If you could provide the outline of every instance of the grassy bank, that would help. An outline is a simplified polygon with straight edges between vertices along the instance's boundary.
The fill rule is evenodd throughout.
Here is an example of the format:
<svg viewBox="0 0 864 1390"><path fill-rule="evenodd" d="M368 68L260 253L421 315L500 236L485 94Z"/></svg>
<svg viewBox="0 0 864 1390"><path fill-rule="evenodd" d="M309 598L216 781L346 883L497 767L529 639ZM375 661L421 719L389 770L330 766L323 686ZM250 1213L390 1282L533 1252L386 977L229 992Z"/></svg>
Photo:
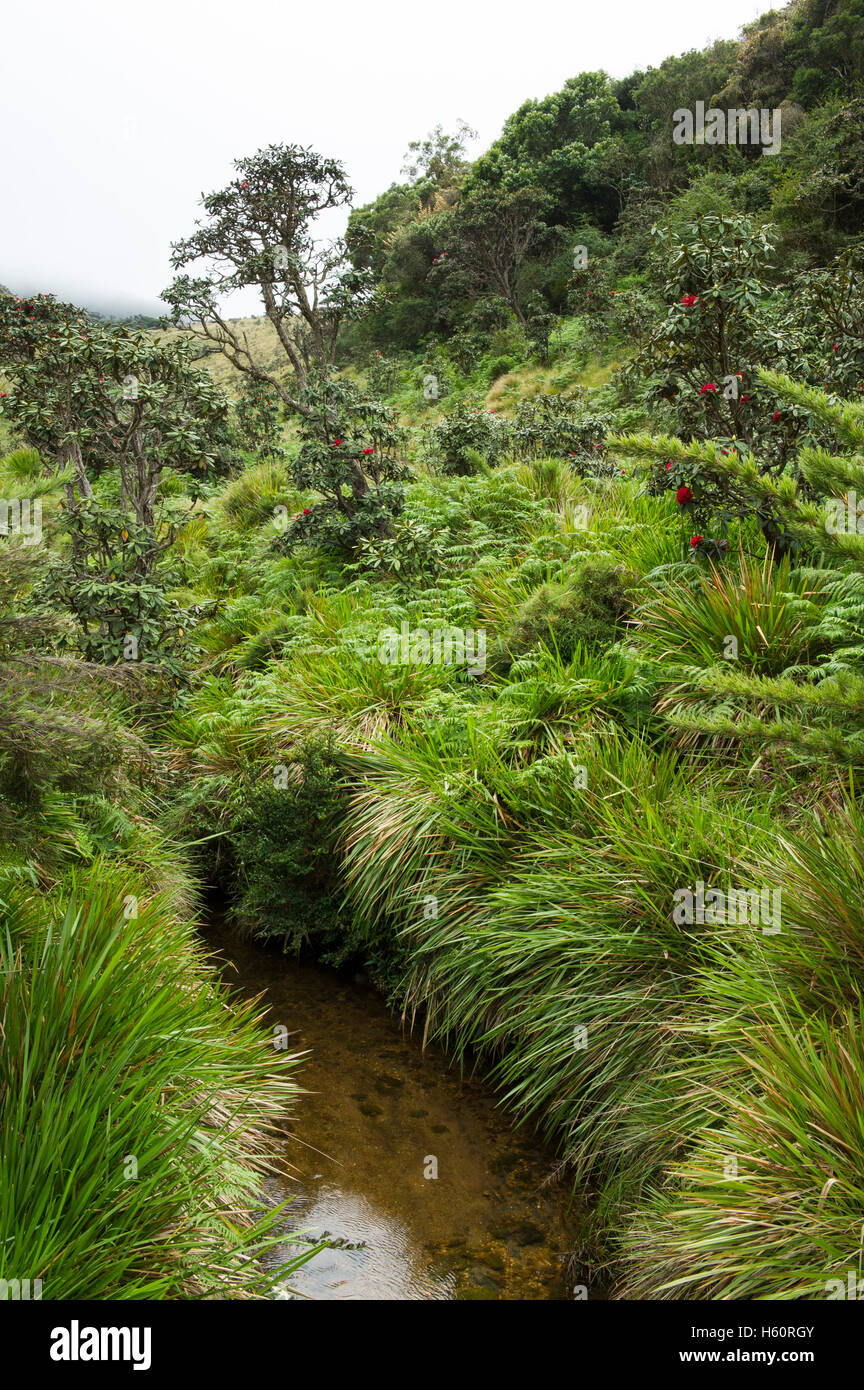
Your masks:
<svg viewBox="0 0 864 1390"><path fill-rule="evenodd" d="M4 874L0 899L1 956L0 1015L4 1043L0 1059L0 1160L2 1167L0 1279L40 1281L42 1299L180 1299L267 1296L274 1276L264 1279L258 1257L267 1248L276 1213L260 1216L260 1176L271 1160L275 1124L296 1097L292 1056L273 1051L251 1006L228 1005L197 941L192 923L167 893L152 894L133 871L97 859L85 870L73 871L49 896L26 875Z"/></svg>
<svg viewBox="0 0 864 1390"><path fill-rule="evenodd" d="M771 701L720 704L722 732L700 729L726 635L736 634L739 678L771 680L825 650L825 579L768 559L754 526L732 524L727 567L694 566L678 508L625 464L608 480L579 479L560 460L537 458L465 478L417 478L405 489L408 525L430 539L420 566L374 573L309 567L300 586L292 560L270 558L270 532L249 477L213 502L196 563L205 575L220 548L237 546L254 576L255 638L233 630L246 601L241 577L202 636L220 673L193 696L170 732L188 781L173 806L177 833L200 837L209 826L208 869L230 887L240 929L310 946L326 959L363 958L423 1035L489 1063L504 1105L541 1127L595 1210L582 1257L621 1297L811 1298L858 1263L863 1152L857 1128L861 825L849 776L825 763L744 736L751 726L770 728ZM482 628L489 637L485 670L470 676L464 664L381 660L380 633ZM749 920L677 922L676 894L699 885L781 895L782 931Z"/></svg>

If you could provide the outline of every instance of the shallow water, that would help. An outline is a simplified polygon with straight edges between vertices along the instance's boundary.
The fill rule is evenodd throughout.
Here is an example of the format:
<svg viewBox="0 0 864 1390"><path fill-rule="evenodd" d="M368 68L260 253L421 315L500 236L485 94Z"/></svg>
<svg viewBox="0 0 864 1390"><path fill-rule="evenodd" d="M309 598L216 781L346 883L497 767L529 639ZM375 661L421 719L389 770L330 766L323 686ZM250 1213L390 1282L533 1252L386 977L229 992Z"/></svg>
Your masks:
<svg viewBox="0 0 864 1390"><path fill-rule="evenodd" d="M372 989L351 976L288 958L273 950L240 941L217 922L204 930L204 942L220 956L225 982L248 996L263 996L269 1026L286 1026L290 1051L312 1050L294 1075L311 1094L301 1097L289 1122L291 1136L284 1144L285 1175L268 1180L268 1194L275 1202L293 1196L287 1228L330 1237L356 1248L327 1248L289 1279L291 1294L314 1299L566 1299L565 1266L573 1242L574 1214L568 1211L569 1187L554 1180L554 1157L524 1127L516 1130L487 1085L461 1075L438 1048L421 1049ZM296 1252L296 1246L276 1252L281 1260Z"/></svg>

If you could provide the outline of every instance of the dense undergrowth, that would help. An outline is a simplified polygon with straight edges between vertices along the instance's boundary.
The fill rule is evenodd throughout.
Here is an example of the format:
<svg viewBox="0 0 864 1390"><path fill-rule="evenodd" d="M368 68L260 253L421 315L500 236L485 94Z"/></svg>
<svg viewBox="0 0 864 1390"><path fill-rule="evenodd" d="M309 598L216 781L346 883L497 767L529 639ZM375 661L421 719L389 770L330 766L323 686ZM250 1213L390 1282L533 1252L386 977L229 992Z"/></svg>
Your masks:
<svg viewBox="0 0 864 1390"><path fill-rule="evenodd" d="M766 747L755 758L733 729L711 737L680 726L706 675L723 672L724 640L735 635L740 676L781 675L823 651L819 577L772 562L746 525L724 570L689 564L680 519L665 497L638 496L635 479L580 484L561 462L503 465L480 479L412 483L405 508L437 541L436 573L426 581L360 577L308 586L266 665L240 640L227 645L230 615L208 629L220 672L189 698L170 735L188 777L174 805L178 834L225 832L202 847L212 871L235 883L235 919L244 930L308 940L327 959L361 956L424 1035L487 1063L507 1105L538 1124L560 1151L566 1171L595 1194L594 1228L584 1236L590 1262L610 1267L622 1296L813 1297L836 1272L858 1266L861 1079L850 1053L859 998L861 824L853 784L826 765ZM378 633L399 626L487 628L497 658L472 679L461 666L379 661ZM782 893L782 933L763 932L757 924L676 924L675 891L701 882L724 891L739 884ZM755 697L739 704L767 727L772 702ZM587 526L568 530L568 507L586 505ZM777 1107L794 1090L796 1105L773 1130ZM278 807L280 859L272 854L273 810ZM317 915L304 906L313 883L321 896Z"/></svg>
<svg viewBox="0 0 864 1390"><path fill-rule="evenodd" d="M26 1298L128 1299L261 1297L311 1253L308 1249L264 1278L260 1256L277 1241L278 1208L262 1215L261 1185L287 1110L299 1094L291 1055L273 1050L255 1007L228 1003L194 929L200 908L200 887L184 850L159 824L155 794L164 778L151 746L155 709L140 685L67 655L53 655L54 624L32 612L29 583L40 563L26 546L8 550L0 583L0 720L2 724L0 853L0 1152L2 1156L0 1277Z"/></svg>
<svg viewBox="0 0 864 1390"><path fill-rule="evenodd" d="M255 1215L273 1121L297 1096L291 1061L269 1048L253 1009L227 1004L193 932L205 884L224 893L235 929L337 965L361 961L417 1033L488 1073L508 1110L546 1135L564 1176L592 1199L576 1257L583 1277L623 1298L814 1299L862 1268L864 1165L861 1022L864 712L864 406L864 262L860 237L860 50L843 38L859 0L766 15L739 46L721 43L620 83L589 73L515 114L490 152L470 166L457 143L434 149L426 173L350 215L348 287L281 364L271 321L243 340L268 358L224 399L193 354L195 281L182 274L168 294L179 330L164 340L94 324L73 307L1 294L3 564L0 574L0 1146L0 1278L42 1280L46 1298L221 1297L267 1293L260 1262L276 1218ZM664 111L710 93L784 104L790 136L776 165L735 149L671 148ZM178 270L238 221L272 218L278 180L319 177L349 198L341 169L307 151L275 146L238 165L238 179L204 204L212 225L173 249ZM482 280L487 235L512 219L533 247L502 293ZM41 506L41 545L5 525L24 501ZM240 285L277 276L267 240ZM140 408L119 391L130 375L141 384ZM760 37L782 56L762 67Z"/></svg>
<svg viewBox="0 0 864 1390"><path fill-rule="evenodd" d="M11 1211L32 1213L22 1234L30 1271L60 1296L82 1290L79 1250L98 1251L118 1228L137 1232L94 1268L87 1296L204 1296L257 1287L249 1257L267 1231L242 1236L231 1212L249 1208L266 1120L292 1083L264 1060L252 1018L228 1014L191 941L196 878L227 890L238 929L308 947L326 961L362 960L413 1025L488 1070L506 1105L545 1132L569 1178L594 1198L580 1257L623 1296L813 1298L860 1259L860 889L864 853L856 774L819 758L803 735L841 738L848 709L832 703L830 596L839 571L824 554L806 567L772 559L754 521L733 522L723 563L696 560L676 501L652 490L645 465L581 478L566 460L539 456L460 478L417 473L405 488L404 522L432 543L357 566L316 551L280 555L273 508L299 505L273 459L216 488L168 556L177 598L201 604L199 678L169 701L124 673L43 655L45 613L20 614L36 558L16 550L4 666L4 713L16 752L4 765L5 1028L28 1062L7 1072L6 1144L38 1094L42 1116L57 1111L72 1187L35 1133L6 1189ZM725 891L736 885L782 893L782 932L746 922L676 922L676 892L699 883ZM489 640L482 670L447 661L382 659L382 633L481 630ZM81 1214L80 1192L109 1181L99 1223ZM61 1069L56 1058L71 1016L78 1041ZM43 740L28 747L34 687ZM784 706L804 702L803 725L783 723ZM94 1116L111 1113L104 1141L93 1147ZM20 707L19 667L29 673L27 705ZM138 1160L138 1182L123 1179L130 1155ZM854 669L839 681L855 705ZM112 1021L135 998L128 1029ZM753 722L767 735L754 751Z"/></svg>

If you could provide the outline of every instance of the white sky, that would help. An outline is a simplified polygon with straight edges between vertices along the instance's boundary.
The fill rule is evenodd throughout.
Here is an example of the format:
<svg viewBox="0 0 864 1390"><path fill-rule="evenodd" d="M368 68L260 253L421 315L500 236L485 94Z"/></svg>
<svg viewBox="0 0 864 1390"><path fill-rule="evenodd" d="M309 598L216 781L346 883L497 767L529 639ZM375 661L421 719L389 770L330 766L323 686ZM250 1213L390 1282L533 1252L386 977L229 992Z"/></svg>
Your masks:
<svg viewBox="0 0 864 1390"><path fill-rule="evenodd" d="M397 180L407 145L440 122L449 130L462 117L480 133L472 155L489 146L507 116L528 97L544 97L580 71L602 68L617 78L718 38L735 38L741 26L771 7L768 0L727 0L711 7L684 0L531 0L428 0L336 0L281 4L257 0L28 0L13 7L8 1L0 30L0 128L3 132L0 219L0 282L19 293L43 290L92 306L159 312L158 295L170 280L169 243L191 232L201 192L220 187L232 176L232 161L270 143L300 143L343 161L361 203ZM233 301L232 313L260 312L252 296Z"/></svg>

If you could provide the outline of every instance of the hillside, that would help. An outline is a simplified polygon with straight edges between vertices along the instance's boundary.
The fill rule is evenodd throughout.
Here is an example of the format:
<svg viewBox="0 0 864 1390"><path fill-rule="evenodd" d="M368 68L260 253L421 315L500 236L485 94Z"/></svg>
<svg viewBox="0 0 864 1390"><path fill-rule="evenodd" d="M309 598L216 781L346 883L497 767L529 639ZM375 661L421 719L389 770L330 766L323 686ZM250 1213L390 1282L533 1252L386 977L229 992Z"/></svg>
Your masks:
<svg viewBox="0 0 864 1390"><path fill-rule="evenodd" d="M100 320L49 295L24 300L0 290L0 734L0 1011L1 1277L43 1279L56 1299L210 1301L336 1299L578 1301L630 1304L818 1301L857 1297L864 1215L864 805L864 0L797 0L730 37L621 79L584 71L512 113L491 148L469 160L465 126L410 142L406 179L357 208L346 168L327 153L285 142L244 154L173 247L169 332ZM215 306L239 288L260 296L262 316L220 321ZM319 245L316 218L338 208L348 217L345 243Z"/></svg>

